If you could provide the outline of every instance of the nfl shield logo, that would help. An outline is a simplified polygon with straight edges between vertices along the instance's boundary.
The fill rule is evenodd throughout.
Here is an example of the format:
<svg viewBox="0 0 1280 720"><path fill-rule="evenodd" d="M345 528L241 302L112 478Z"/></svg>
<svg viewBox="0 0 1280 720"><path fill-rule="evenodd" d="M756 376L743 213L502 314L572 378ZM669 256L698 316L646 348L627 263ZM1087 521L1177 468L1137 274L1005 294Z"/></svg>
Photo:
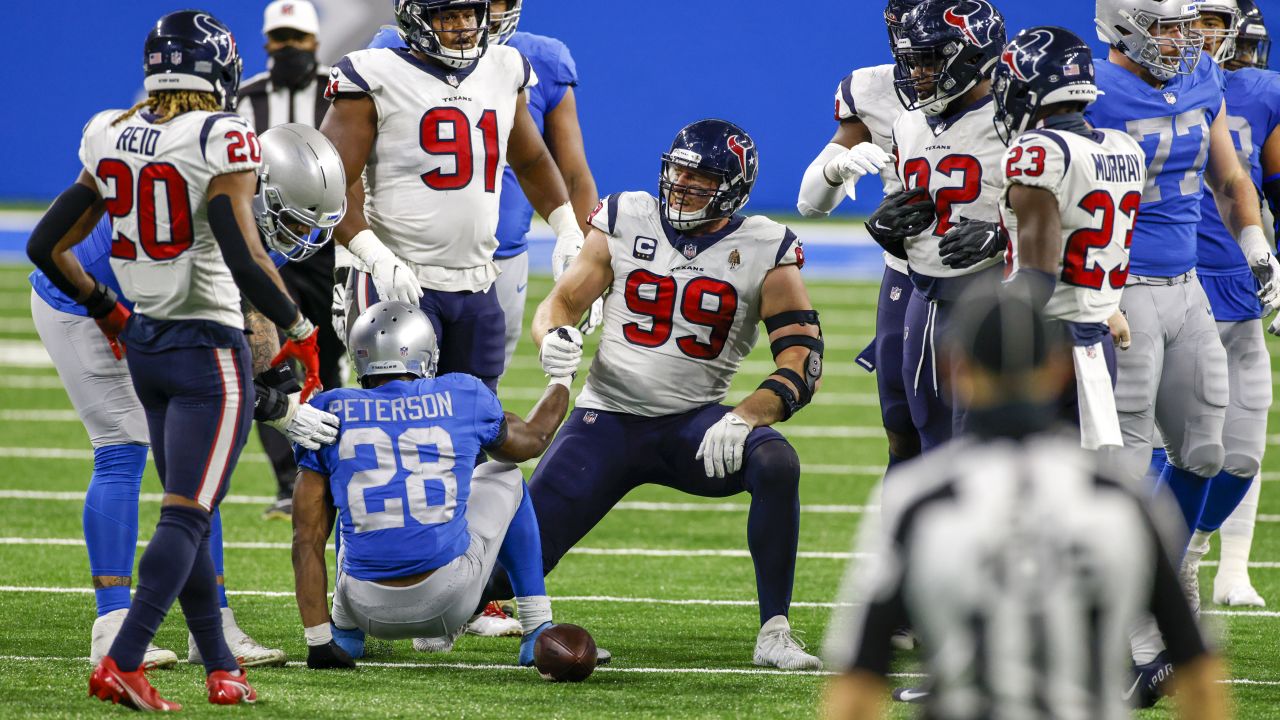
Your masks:
<svg viewBox="0 0 1280 720"><path fill-rule="evenodd" d="M1096 359L1097 355L1096 346L1092 345L1086 348L1086 354L1089 359Z"/></svg>
<svg viewBox="0 0 1280 720"><path fill-rule="evenodd" d="M457 87L459 84L459 80L457 76L453 74L450 74L445 77L447 82L454 87Z"/></svg>
<svg viewBox="0 0 1280 720"><path fill-rule="evenodd" d="M896 302L900 299L902 294L901 287L895 286L891 288L889 297L891 301Z"/></svg>
<svg viewBox="0 0 1280 720"><path fill-rule="evenodd" d="M741 262L740 252L734 248L728 256L728 265L730 270L733 270L740 266Z"/></svg>
<svg viewBox="0 0 1280 720"><path fill-rule="evenodd" d="M697 249L696 245L692 243L688 243L683 246L682 253L687 259L693 259L697 254Z"/></svg>
<svg viewBox="0 0 1280 720"><path fill-rule="evenodd" d="M183 55L181 51L172 51L169 58L171 64L177 65L182 63Z"/></svg>
<svg viewBox="0 0 1280 720"><path fill-rule="evenodd" d="M1177 103L1178 99L1175 93L1171 92L1164 93L1164 97L1167 103L1173 105Z"/></svg>
<svg viewBox="0 0 1280 720"><path fill-rule="evenodd" d="M589 411L584 414L583 420L585 424L594 424L598 416L596 412L592 411Z"/></svg>
<svg viewBox="0 0 1280 720"><path fill-rule="evenodd" d="M402 358L407 358L410 349L406 346L402 346L398 349Z"/></svg>

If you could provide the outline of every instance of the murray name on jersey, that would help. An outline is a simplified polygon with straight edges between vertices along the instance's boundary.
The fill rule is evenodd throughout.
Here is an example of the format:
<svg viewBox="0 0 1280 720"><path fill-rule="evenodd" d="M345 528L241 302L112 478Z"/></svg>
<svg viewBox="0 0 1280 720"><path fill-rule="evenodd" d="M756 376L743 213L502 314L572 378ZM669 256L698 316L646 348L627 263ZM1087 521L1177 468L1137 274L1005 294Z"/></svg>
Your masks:
<svg viewBox="0 0 1280 720"><path fill-rule="evenodd" d="M1104 323L1116 311L1128 275L1129 246L1146 178L1145 158L1138 143L1126 133L1115 130L1095 130L1088 136L1050 128L1025 132L1007 150L1004 165L1005 187L1000 204L1004 223L1014 241L1014 263L1016 258L1018 222L1007 201L1011 187L1021 185L1048 190L1057 199L1062 228L1063 250L1056 289L1046 309L1048 317L1076 323Z"/></svg>
<svg viewBox="0 0 1280 720"><path fill-rule="evenodd" d="M650 417L676 414L724 400L741 361L751 350L759 336L761 290L767 272L780 265L803 265L803 251L795 235L784 226L761 216L735 215L723 230L696 237L684 237L662 220L658 199L642 191L610 195L590 217L591 225L607 235L614 279L611 292L605 300L602 338L576 406Z"/></svg>
<svg viewBox="0 0 1280 720"><path fill-rule="evenodd" d="M377 134L363 177L366 198L364 212L374 232L396 255L415 265L450 268L475 268L489 265L498 244L496 233L508 141L520 92L538 82L531 65L516 49L492 44L483 56L467 68L449 68L418 58L405 48L383 48L354 51L333 65L326 93L329 99L364 96L371 98L377 111Z"/></svg>
<svg viewBox="0 0 1280 720"><path fill-rule="evenodd" d="M122 122L116 122L126 110L108 110L95 115L85 127L79 154L84 168L94 177L112 223L111 265L122 290L135 304L135 311L154 320L208 320L237 329L244 328L239 292L207 220L207 191L210 181L219 175L260 169L261 150L253 130L235 113L191 111L157 125L149 112L143 110Z"/></svg>
<svg viewBox="0 0 1280 720"><path fill-rule="evenodd" d="M1002 262L1000 257L989 258L964 269L949 268L941 262L939 242L960 219L994 222L999 220L999 200L1002 189L1001 170L1005 147L996 134L994 124L994 103L989 95L946 119L928 117L921 111L905 112L894 126L894 140L897 151L898 173L907 189L928 188L936 208L935 224L905 244L912 273L935 278L957 277L976 273Z"/></svg>

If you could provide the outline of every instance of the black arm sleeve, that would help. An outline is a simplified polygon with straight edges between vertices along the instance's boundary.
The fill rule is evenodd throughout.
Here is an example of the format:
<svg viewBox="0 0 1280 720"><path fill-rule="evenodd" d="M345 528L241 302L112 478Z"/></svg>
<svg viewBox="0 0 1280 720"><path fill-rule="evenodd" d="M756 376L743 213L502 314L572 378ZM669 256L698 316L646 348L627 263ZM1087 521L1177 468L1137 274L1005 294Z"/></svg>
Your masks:
<svg viewBox="0 0 1280 720"><path fill-rule="evenodd" d="M61 271L53 260L53 253L57 244L74 226L87 210L91 208L97 199L96 192L77 182L62 192L55 200L35 227L28 241L27 248L28 257L49 279L63 293L74 301L81 293Z"/></svg>
<svg viewBox="0 0 1280 720"><path fill-rule="evenodd" d="M1280 174L1269 179L1263 185L1263 193L1269 206L1273 216L1276 220L1276 226L1280 229Z"/></svg>
<svg viewBox="0 0 1280 720"><path fill-rule="evenodd" d="M1153 525L1149 525L1154 549L1156 566L1149 603L1149 608L1165 641L1169 661L1175 665L1182 665L1207 653L1207 647L1180 585L1177 574Z"/></svg>
<svg viewBox="0 0 1280 720"><path fill-rule="evenodd" d="M254 307L279 328L288 328L298 318L298 309L291 299L278 288L253 258L235 216L230 197L224 194L212 198L208 204L208 215L210 226L221 250L225 262L242 293Z"/></svg>

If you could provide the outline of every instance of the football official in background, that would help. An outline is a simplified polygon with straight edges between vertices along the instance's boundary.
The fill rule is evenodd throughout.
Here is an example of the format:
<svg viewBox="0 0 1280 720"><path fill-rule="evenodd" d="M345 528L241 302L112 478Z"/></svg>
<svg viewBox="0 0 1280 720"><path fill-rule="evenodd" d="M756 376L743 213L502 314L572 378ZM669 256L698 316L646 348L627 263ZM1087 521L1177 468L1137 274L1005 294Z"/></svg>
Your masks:
<svg viewBox="0 0 1280 720"><path fill-rule="evenodd" d="M306 0L276 0L265 7L263 28L269 60L268 71L249 78L240 90L237 111L261 134L273 126L296 122L318 128L330 104L323 96L330 68L317 63L319 22L315 7ZM320 329L319 343L321 380L325 390L341 387L343 344L331 326L330 309L334 279L334 243L326 243L322 249L307 260L288 264L279 271L290 294L304 315ZM264 513L265 518L288 518L291 512L293 486L297 471L290 442L275 430L259 423L258 432L277 479L277 499Z"/></svg>
<svg viewBox="0 0 1280 720"><path fill-rule="evenodd" d="M1054 428L1054 406L1073 374L1064 342L1038 311L1019 298L966 302L949 339L956 397L970 409L966 433L928 455L897 466L883 484L880 522L865 523L859 549L871 555L847 580L825 646L829 666L841 673L825 689L825 717L847 719L882 717L894 629L910 624L919 636L932 686L925 701L928 718L1128 718L1130 704L1144 703L1152 689L1135 682L1128 659L1130 627L1143 612L1153 613L1168 644L1181 717L1210 720L1229 717L1221 665L1207 648L1181 590L1163 540L1164 521L1151 513L1149 498L1099 472L1095 456L1081 449L1076 435Z"/></svg>

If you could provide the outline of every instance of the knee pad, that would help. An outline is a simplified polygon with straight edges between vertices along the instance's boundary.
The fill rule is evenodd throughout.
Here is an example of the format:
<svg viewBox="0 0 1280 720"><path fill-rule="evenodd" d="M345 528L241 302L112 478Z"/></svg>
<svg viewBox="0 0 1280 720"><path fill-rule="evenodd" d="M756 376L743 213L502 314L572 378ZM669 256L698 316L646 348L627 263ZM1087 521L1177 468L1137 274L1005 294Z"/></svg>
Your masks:
<svg viewBox="0 0 1280 720"><path fill-rule="evenodd" d="M755 448L745 460L746 480L749 485L764 479L773 487L788 486L798 489L801 470L798 454L787 440L780 439L765 442Z"/></svg>
<svg viewBox="0 0 1280 720"><path fill-rule="evenodd" d="M1224 460L1221 468L1231 474L1240 477L1253 477L1260 471L1260 458L1248 453L1224 452Z"/></svg>
<svg viewBox="0 0 1280 720"><path fill-rule="evenodd" d="M192 535L194 542L198 544L210 531L211 521L211 514L202 509L183 505L162 505L160 512L158 527L163 525L178 528Z"/></svg>
<svg viewBox="0 0 1280 720"><path fill-rule="evenodd" d="M1177 456L1170 452L1168 461L1176 467L1206 478L1211 478L1217 475L1223 468L1225 457L1225 452L1222 444L1209 442L1192 445L1189 441L1188 446L1183 448L1183 452Z"/></svg>

